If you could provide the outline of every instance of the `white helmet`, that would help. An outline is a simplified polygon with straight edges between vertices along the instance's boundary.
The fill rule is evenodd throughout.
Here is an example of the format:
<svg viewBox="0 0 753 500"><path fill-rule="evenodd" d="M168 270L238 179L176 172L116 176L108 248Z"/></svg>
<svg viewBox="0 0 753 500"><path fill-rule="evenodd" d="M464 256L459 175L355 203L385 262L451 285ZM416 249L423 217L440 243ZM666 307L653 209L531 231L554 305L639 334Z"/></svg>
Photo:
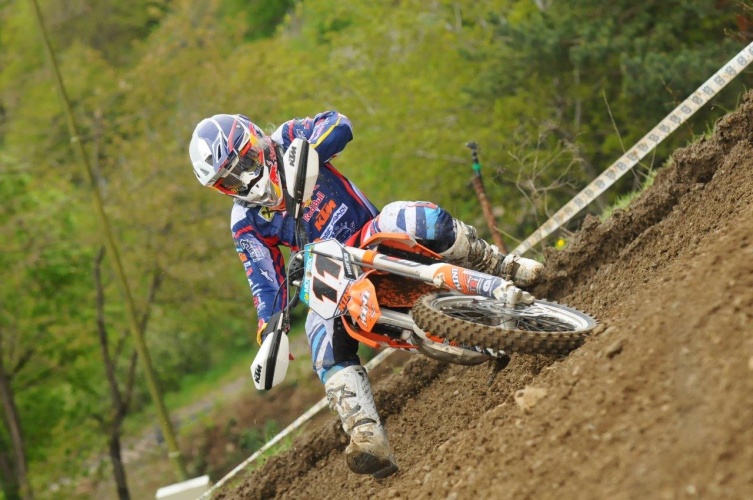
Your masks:
<svg viewBox="0 0 753 500"><path fill-rule="evenodd" d="M201 184L251 204L280 209L284 206L284 201L278 167L278 146L244 115L218 114L201 121L194 130L189 147L189 152L195 175Z"/></svg>

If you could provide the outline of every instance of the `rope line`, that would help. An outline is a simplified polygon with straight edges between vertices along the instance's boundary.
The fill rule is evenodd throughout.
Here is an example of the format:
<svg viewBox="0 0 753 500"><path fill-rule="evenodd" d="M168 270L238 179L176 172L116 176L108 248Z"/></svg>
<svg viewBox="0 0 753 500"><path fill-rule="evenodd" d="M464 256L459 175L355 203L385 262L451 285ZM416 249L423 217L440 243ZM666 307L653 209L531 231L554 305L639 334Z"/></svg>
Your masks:
<svg viewBox="0 0 753 500"><path fill-rule="evenodd" d="M605 191L634 166L737 76L753 61L753 42L734 57L671 112L656 126L569 202L558 211L511 252L522 255L568 221Z"/></svg>

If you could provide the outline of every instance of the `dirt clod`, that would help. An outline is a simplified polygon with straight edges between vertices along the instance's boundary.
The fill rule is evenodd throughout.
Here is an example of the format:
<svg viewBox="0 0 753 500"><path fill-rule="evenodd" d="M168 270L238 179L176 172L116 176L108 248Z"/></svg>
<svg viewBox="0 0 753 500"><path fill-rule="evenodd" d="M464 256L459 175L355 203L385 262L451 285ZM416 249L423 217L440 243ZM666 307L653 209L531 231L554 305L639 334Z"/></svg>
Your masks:
<svg viewBox="0 0 753 500"><path fill-rule="evenodd" d="M605 356L610 359L621 353L623 349L623 342L620 338L618 340L609 345L604 351Z"/></svg>
<svg viewBox="0 0 753 500"><path fill-rule="evenodd" d="M515 402L522 410L527 411L534 407L539 401L545 397L547 393L546 389L528 386L523 389L516 391L514 397Z"/></svg>

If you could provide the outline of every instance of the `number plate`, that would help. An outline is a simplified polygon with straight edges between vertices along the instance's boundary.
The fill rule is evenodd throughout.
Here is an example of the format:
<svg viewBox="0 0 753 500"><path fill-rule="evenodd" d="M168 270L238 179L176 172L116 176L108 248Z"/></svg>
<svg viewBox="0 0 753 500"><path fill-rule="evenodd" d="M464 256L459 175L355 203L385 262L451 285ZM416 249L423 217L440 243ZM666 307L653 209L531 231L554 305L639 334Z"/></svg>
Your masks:
<svg viewBox="0 0 753 500"><path fill-rule="evenodd" d="M346 311L350 286L355 277L354 267L348 254L337 240L333 239L306 245L304 251L304 261L305 271L300 293L301 300L323 318L328 319L340 316Z"/></svg>

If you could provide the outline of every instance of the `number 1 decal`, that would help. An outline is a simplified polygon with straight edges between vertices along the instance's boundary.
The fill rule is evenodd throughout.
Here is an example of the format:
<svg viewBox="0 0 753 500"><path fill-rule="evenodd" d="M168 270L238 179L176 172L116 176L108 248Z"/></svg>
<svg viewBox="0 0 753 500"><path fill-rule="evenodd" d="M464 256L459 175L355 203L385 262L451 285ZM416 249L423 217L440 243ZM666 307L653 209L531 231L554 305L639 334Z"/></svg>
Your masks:
<svg viewBox="0 0 753 500"><path fill-rule="evenodd" d="M320 255L317 255L314 264L317 273L323 277L326 273L336 279L339 279L341 268L342 270L342 265L331 258Z"/></svg>
<svg viewBox="0 0 753 500"><path fill-rule="evenodd" d="M318 278L314 276L312 287L312 292L316 298L322 301L326 299L332 302L337 302L337 290Z"/></svg>

